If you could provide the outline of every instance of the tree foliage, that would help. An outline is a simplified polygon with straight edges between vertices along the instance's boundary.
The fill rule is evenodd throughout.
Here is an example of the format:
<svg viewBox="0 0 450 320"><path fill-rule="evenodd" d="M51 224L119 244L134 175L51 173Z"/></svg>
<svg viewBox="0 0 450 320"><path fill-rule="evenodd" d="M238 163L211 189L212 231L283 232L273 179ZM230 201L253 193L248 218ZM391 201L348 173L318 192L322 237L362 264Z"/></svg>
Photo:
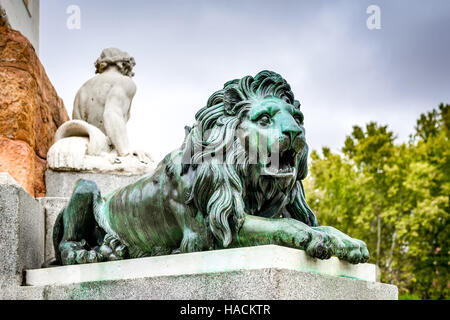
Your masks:
<svg viewBox="0 0 450 320"><path fill-rule="evenodd" d="M323 148L322 155L313 150L310 175L305 182L306 193L311 207L315 210L322 225L332 225L354 237L365 241L371 253L371 261L380 267L382 281L398 285L401 294L414 295L424 299L449 299L449 242L450 228L449 224L450 172L450 105L441 104L438 108L420 116L415 131L408 143L396 144L394 134L385 126L372 122L363 127L355 126L346 140L340 153L333 153L327 148Z"/></svg>

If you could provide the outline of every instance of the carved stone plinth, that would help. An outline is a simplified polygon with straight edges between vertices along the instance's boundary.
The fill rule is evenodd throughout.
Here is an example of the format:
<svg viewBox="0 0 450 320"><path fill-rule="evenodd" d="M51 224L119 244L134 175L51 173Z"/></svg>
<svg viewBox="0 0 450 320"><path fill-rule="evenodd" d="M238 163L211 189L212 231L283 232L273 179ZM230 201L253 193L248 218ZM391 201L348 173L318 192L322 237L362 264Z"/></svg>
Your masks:
<svg viewBox="0 0 450 320"><path fill-rule="evenodd" d="M334 258L324 261L308 257L304 251L277 246L264 246L221 250L127 260L103 263L69 266L26 271L26 284L35 290L46 287L46 298L51 299L227 299L398 299L397 287L376 282L376 269L374 265L368 264L352 265Z"/></svg>

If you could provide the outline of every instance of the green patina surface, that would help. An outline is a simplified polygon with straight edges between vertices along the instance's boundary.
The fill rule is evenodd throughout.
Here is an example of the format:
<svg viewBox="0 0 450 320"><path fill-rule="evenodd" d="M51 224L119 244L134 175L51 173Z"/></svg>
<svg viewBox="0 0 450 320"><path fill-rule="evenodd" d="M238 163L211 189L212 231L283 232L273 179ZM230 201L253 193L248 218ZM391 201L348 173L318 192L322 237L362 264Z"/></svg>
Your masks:
<svg viewBox="0 0 450 320"><path fill-rule="evenodd" d="M359 280L359 278L346 275L338 275L338 277L347 278L352 279Z"/></svg>

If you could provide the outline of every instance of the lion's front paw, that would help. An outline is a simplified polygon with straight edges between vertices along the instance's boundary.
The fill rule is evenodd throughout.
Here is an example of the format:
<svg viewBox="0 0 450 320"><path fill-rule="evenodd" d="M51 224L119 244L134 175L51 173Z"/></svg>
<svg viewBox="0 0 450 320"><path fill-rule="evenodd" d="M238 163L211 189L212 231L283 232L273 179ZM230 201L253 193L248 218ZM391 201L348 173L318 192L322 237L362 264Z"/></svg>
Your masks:
<svg viewBox="0 0 450 320"><path fill-rule="evenodd" d="M305 250L308 255L314 258L323 259L329 259L333 253L333 248L331 240L327 234L317 231L302 223L295 222L294 224L291 220L285 220L288 225L284 226L282 234L287 235L283 239L284 244L293 247Z"/></svg>
<svg viewBox="0 0 450 320"><path fill-rule="evenodd" d="M71 241L67 241L61 242L60 246L61 254L61 259L62 265L66 265L83 264L100 262L104 260L104 256L94 250L87 250L86 240L82 240L79 242Z"/></svg>
<svg viewBox="0 0 450 320"><path fill-rule="evenodd" d="M349 239L344 239L343 241L345 245L346 250L343 259L353 264L364 263L368 261L369 259L369 253L366 245L363 241L356 239L351 238Z"/></svg>
<svg viewBox="0 0 450 320"><path fill-rule="evenodd" d="M332 243L330 237L326 234L319 232L313 230L311 234L311 240L307 246L306 250L307 254L314 258L323 259L328 259L332 256L333 252L333 248Z"/></svg>
<svg viewBox="0 0 450 320"><path fill-rule="evenodd" d="M353 264L364 263L369 260L369 252L366 245L363 241L356 239L352 238L336 229L331 227L317 227L313 229L329 235L332 244L333 252L339 259L347 261Z"/></svg>

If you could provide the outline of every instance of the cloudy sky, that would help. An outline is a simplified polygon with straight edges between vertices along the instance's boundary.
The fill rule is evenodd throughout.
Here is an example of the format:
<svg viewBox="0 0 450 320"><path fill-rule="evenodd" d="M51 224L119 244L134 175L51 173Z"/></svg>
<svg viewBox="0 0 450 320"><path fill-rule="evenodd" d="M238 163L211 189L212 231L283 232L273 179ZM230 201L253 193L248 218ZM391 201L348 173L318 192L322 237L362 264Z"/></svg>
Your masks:
<svg viewBox="0 0 450 320"><path fill-rule="evenodd" d="M334 151L340 150L353 125L363 125L372 120L389 126L396 133L398 142L406 141L414 129L415 122L420 114L437 106L441 102L450 103L450 1L376 0L319 1L185 0L150 1L146 0L43 0L41 4L41 33L40 56L49 76L71 115L73 100L79 87L94 74L94 62L103 48L114 46L123 49L135 57L137 64L134 79L138 87L128 127L132 146L150 152L158 162L164 155L180 145L184 136L184 126L192 124L197 110L205 105L209 96L229 80L255 74L265 68L278 72L290 83L297 98L302 104L309 143L313 150L329 145ZM366 22L369 16L366 12L368 5L378 5L381 10L381 30L368 30ZM67 29L67 7L77 5L81 10L81 29Z"/></svg>

